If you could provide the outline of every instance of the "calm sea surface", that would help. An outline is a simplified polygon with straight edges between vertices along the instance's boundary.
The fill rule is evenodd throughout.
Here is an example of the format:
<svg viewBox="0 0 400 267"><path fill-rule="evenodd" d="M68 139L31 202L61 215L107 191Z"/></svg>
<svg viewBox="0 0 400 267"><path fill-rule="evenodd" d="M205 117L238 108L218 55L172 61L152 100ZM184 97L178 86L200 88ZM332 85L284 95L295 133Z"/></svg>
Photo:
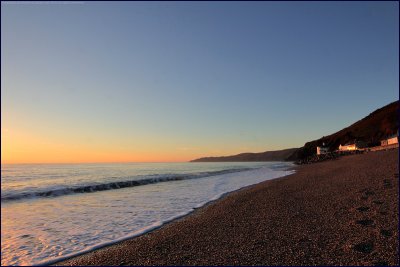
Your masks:
<svg viewBox="0 0 400 267"><path fill-rule="evenodd" d="M258 162L254 163L131 163L109 164L35 164L1 165L1 265L27 265L48 263L100 247L121 240L142 234L178 217L183 216L226 193L263 181L291 174L288 169L293 164L284 162Z"/></svg>

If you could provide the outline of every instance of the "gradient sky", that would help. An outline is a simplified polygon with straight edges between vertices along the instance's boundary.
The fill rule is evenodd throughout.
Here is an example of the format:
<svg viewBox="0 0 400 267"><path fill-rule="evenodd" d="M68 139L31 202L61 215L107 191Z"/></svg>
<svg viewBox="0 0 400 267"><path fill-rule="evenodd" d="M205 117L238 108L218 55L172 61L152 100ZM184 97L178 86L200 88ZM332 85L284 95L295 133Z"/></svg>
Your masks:
<svg viewBox="0 0 400 267"><path fill-rule="evenodd" d="M399 2L119 2L80 2L73 4L39 4L1 2L1 163L45 162L184 161L203 156L212 156L300 147L306 142L340 130L386 104L399 99Z"/></svg>

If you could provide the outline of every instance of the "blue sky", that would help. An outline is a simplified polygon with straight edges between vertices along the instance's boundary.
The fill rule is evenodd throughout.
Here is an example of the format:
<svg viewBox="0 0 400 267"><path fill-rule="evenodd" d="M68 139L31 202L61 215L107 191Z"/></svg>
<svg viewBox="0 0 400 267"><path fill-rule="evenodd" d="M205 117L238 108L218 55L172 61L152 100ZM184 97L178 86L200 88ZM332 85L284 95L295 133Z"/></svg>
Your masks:
<svg viewBox="0 0 400 267"><path fill-rule="evenodd" d="M75 4L17 4L2 2L1 18L2 120L2 143L10 139L9 152L29 139L69 147L74 144L87 150L120 152L139 160L135 155L149 153L147 158L165 161L169 159L188 160L193 157L279 149L302 146L306 142L338 131L383 106L398 99L399 77L399 9L398 2L121 2L79 2ZM42 152L51 155L51 150Z"/></svg>

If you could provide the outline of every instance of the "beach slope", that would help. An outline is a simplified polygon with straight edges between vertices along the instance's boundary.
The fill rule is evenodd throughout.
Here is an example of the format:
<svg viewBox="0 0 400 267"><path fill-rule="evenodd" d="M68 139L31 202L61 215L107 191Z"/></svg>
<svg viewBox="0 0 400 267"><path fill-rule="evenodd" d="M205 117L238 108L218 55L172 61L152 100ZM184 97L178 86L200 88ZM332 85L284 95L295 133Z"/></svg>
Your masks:
<svg viewBox="0 0 400 267"><path fill-rule="evenodd" d="M60 265L398 265L398 149L343 157L336 160L297 167L297 173L289 176L261 183L233 193L197 211L183 219L171 223L153 232L58 263Z"/></svg>

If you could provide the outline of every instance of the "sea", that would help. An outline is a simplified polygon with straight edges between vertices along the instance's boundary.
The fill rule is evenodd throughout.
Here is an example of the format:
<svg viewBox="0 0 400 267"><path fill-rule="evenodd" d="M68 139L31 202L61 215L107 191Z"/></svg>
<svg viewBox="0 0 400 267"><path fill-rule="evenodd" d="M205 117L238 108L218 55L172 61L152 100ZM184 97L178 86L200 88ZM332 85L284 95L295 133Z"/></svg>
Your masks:
<svg viewBox="0 0 400 267"><path fill-rule="evenodd" d="M292 163L288 162L207 163L134 163L68 164L1 164L1 265L40 265L49 264L154 230L166 223L186 215L225 194L260 182L292 174Z"/></svg>

